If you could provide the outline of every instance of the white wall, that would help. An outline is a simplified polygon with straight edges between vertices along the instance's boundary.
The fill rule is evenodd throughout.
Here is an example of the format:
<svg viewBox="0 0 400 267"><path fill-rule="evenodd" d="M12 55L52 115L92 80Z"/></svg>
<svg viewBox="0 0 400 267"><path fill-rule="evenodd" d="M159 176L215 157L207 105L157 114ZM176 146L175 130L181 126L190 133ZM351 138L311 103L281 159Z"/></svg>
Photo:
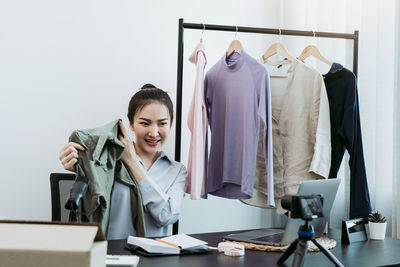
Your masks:
<svg viewBox="0 0 400 267"><path fill-rule="evenodd" d="M65 145L72 130L98 126L120 117L126 121L126 112L129 99L142 84L150 82L170 92L171 97L175 102L178 18L183 17L187 22L307 30L349 32L359 29L361 34L359 71L360 97L364 144L371 195L375 197L375 185L381 193L392 188L378 182L377 175L391 177L386 168L390 169L393 163L377 159L394 151L386 149L393 137L392 104L386 104L392 93L384 72L378 78L376 72L383 64L390 74L393 66L387 63L394 50L389 27L395 14L391 10L394 0L389 1L384 6L375 0L310 1L271 0L267 1L214 1L210 0L196 1L93 1L18 0L0 2L0 122L1 127L0 182L0 215L18 219L50 220L50 202L49 173L64 171L58 160L58 151ZM180 230L188 233L260 227L281 224L272 210L263 210L245 205L238 201L210 197L209 200L192 201L187 198L184 202ZM283 37L283 41L292 55L297 56L305 45L314 41L328 59L343 63L348 69L352 67L351 41L292 37ZM185 126L186 116L194 82L194 66L186 60L200 39L201 31L185 30L183 125ZM235 34L231 33L206 31L204 35L208 61L207 70L221 57ZM248 52L255 57L261 55L278 37L239 33L238 37ZM335 225L339 226L341 220L346 217L346 194L343 183L334 211ZM182 162L186 163L189 143L188 130L184 127L182 137ZM172 156L175 146L173 133L165 149ZM311 61L312 65L322 72L328 71L324 65ZM378 55L375 50L378 46L387 52ZM345 177L345 171L341 170L341 176Z"/></svg>
<svg viewBox="0 0 400 267"><path fill-rule="evenodd" d="M52 1L41 0L37 1L3 1L0 5L0 84L2 95L0 102L1 130L1 157L0 215L16 219L50 220L50 204L49 173L64 171L58 160L58 151L65 145L72 130L98 126L119 117L125 120L128 102L136 89L146 82L151 82L170 92L171 97L175 102L178 17L184 17L187 21L224 24L252 25L256 26L273 25L276 18L271 9L269 16L265 16L265 6L263 1L254 1L250 7L245 1L236 1L234 11L227 12L226 7L231 6L232 1L204 1L200 2L178 1ZM219 230L220 225L225 225L229 228L253 228L271 224L270 213L243 204L238 201L230 201L211 197L208 201L185 201L181 223L181 231L192 232ZM185 76L184 115L190 102L193 83L194 67L186 60L200 38L200 31L186 31L185 36ZM208 52L209 68L220 58L233 37L232 33L208 33L204 35ZM247 50L252 53L259 53L264 47L262 42L252 41L253 36L240 35ZM187 161L188 137L186 127L182 142L183 163ZM174 133L165 149L172 156L174 149ZM215 220L222 223L215 227ZM200 217L204 222L198 223Z"/></svg>
<svg viewBox="0 0 400 267"><path fill-rule="evenodd" d="M395 89L394 96L395 108L394 117L395 125L394 144L395 154L394 159L393 184L393 188L392 193L394 197L394 203L398 203L400 199L400 133L400 127L399 123L400 113L400 107L398 103L400 103L400 92L399 94L400 86L400 49L397 49L395 56L396 61L395 74ZM393 221L392 230L392 236L400 239L400 205L392 205L392 223ZM398 0L396 3L396 14L398 14L396 17L395 36L396 40L395 43L395 47L400 48L400 16L398 16L400 13L400 3Z"/></svg>

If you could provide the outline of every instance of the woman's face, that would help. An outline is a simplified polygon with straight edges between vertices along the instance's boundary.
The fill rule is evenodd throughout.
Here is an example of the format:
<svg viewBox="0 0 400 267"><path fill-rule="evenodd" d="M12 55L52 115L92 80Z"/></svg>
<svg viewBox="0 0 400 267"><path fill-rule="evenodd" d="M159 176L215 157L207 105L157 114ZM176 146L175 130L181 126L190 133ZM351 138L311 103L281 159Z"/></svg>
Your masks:
<svg viewBox="0 0 400 267"><path fill-rule="evenodd" d="M131 130L135 132L136 138L136 143L135 147L138 154L151 154L155 153L160 150L162 146L165 142L169 134L171 127L171 119L168 110L166 106L158 102L154 102L144 106L142 109L141 109L136 112L133 119L133 124L130 125Z"/></svg>

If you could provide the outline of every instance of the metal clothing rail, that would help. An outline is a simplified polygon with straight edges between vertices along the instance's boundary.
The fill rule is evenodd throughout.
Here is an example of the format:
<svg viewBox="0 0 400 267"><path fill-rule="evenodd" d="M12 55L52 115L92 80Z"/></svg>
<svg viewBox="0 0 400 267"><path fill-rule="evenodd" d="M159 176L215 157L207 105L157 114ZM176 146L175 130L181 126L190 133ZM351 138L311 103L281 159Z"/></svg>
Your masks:
<svg viewBox="0 0 400 267"><path fill-rule="evenodd" d="M183 63L184 41L183 39L184 29L208 30L219 31L242 32L251 33L280 35L303 36L330 38L348 39L353 40L353 72L357 77L358 63L358 48L359 32L355 30L353 34L341 33L310 31L291 30L285 29L260 28L254 27L219 25L196 23L184 23L184 19L180 17L178 28L178 48L177 77L176 114L176 125L175 148L175 160L180 162L181 154L181 138L182 116L182 94L183 72ZM173 226L173 234L178 234L178 221Z"/></svg>

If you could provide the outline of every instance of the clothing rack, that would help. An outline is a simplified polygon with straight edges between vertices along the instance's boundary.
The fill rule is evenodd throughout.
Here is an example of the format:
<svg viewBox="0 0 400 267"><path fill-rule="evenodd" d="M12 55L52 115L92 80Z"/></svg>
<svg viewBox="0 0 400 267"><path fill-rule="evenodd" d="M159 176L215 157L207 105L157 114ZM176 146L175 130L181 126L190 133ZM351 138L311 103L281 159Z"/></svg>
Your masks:
<svg viewBox="0 0 400 267"><path fill-rule="evenodd" d="M183 40L184 29L208 30L219 31L240 32L264 34L300 36L320 37L329 38L348 39L353 40L353 72L357 77L358 63L358 51L359 31L355 30L353 34L328 32L306 31L282 29L264 28L223 25L218 25L198 23L185 23L183 18L180 18L178 28L178 52L177 77L176 114L176 125L175 148L175 160L179 162L181 158L181 139L182 117L182 94L183 70L184 38ZM178 234L178 220L173 226L173 234Z"/></svg>

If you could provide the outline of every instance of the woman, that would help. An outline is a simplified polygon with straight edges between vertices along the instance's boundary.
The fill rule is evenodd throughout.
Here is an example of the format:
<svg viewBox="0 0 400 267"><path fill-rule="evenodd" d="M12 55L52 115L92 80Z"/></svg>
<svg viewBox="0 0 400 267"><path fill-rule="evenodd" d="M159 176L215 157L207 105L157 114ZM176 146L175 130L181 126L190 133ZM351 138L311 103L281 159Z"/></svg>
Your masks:
<svg viewBox="0 0 400 267"><path fill-rule="evenodd" d="M121 132L119 139L125 146L121 159L137 183L142 196L145 215L146 236L162 236L168 234L168 225L172 224L178 220L180 213L187 173L186 169L183 164L170 159L161 149L170 132L173 118L173 105L167 93L151 84L147 84L131 98L128 109L129 128L135 133L136 139L135 143L131 141L126 130L120 120L119 125ZM130 213L130 209L126 208L130 200L130 194L128 186L115 181L112 196L111 203L110 219L107 234L107 239L126 239L128 235L135 235L135 230L132 226L132 219ZM60 152L60 160L66 170L75 171L75 164L78 160L78 151L83 151L84 147L77 143L70 142Z"/></svg>

